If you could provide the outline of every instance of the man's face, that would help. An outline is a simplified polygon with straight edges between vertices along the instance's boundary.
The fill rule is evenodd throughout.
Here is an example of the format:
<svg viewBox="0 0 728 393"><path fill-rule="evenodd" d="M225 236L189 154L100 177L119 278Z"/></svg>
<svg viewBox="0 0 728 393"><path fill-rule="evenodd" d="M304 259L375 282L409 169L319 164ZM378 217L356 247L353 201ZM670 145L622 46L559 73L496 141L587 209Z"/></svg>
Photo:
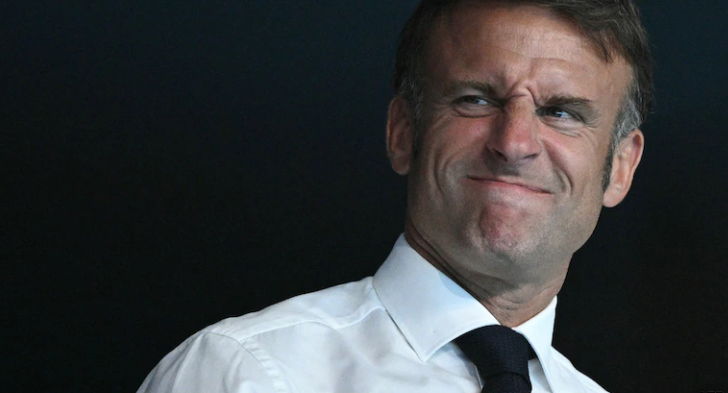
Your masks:
<svg viewBox="0 0 728 393"><path fill-rule="evenodd" d="M571 256L588 238L594 230L602 205L616 205L624 196L626 189L603 191L602 178L614 121L630 80L630 69L620 57L607 64L575 27L549 10L532 6L493 6L471 2L459 7L434 28L426 57L426 91L420 132L419 151L416 158L402 145L402 155L392 151L392 135L389 139L393 167L397 172L408 175L408 219L414 228L443 260L462 262L466 270L482 271L482 261L497 261L487 270L512 269L513 262L521 265L523 274L541 274L544 266L538 267L529 262L555 260L567 263ZM390 113L390 135L403 128L402 140L411 139L412 122L397 121L398 110ZM641 153L642 137L639 133L636 148L639 153L630 170L617 174L618 180L627 173L627 190Z"/></svg>

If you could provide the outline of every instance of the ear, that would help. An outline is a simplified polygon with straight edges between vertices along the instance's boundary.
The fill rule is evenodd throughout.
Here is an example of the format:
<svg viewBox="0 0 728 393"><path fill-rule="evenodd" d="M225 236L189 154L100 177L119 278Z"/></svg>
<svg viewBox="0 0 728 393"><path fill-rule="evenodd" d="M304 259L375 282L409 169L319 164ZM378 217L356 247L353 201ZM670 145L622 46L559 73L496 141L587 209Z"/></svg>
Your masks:
<svg viewBox="0 0 728 393"><path fill-rule="evenodd" d="M619 143L612 160L612 165L610 182L603 196L603 205L606 207L613 207L620 203L625 197L630 189L635 171L641 160L644 147L644 135L639 129L635 129L625 138Z"/></svg>
<svg viewBox="0 0 728 393"><path fill-rule="evenodd" d="M395 172L401 175L405 175L409 173L413 152L414 144L414 127L412 117L412 111L409 104L404 98L397 96L391 102L389 106L386 134L387 154L391 165Z"/></svg>

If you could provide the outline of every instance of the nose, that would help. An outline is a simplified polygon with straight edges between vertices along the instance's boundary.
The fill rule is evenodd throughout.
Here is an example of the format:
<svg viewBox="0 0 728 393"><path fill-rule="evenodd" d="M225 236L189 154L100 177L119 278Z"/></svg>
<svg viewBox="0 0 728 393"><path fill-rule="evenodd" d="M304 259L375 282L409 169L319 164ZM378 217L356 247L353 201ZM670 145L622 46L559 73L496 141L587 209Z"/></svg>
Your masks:
<svg viewBox="0 0 728 393"><path fill-rule="evenodd" d="M538 132L538 118L535 111L525 105L518 105L514 107L506 107L503 112L495 122L490 132L486 145L489 152L497 159L505 163L514 164L524 160L535 159L543 150Z"/></svg>

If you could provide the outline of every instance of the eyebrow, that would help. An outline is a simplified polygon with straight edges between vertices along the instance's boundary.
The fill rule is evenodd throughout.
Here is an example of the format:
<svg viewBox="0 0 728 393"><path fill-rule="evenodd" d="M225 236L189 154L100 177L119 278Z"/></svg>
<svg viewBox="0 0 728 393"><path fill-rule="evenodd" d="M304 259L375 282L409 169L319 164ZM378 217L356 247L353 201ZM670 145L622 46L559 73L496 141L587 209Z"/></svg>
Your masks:
<svg viewBox="0 0 728 393"><path fill-rule="evenodd" d="M593 110L592 100L583 97L579 97L568 95L548 95L543 100L543 106L553 106L566 105L574 107L579 107L592 108Z"/></svg>
<svg viewBox="0 0 728 393"><path fill-rule="evenodd" d="M463 80L459 81L451 81L447 83L444 92L446 96L454 95L460 90L464 88L470 88L481 92L487 95L491 96L495 96L495 90L494 86L488 83L479 81L471 80Z"/></svg>
<svg viewBox="0 0 728 393"><path fill-rule="evenodd" d="M540 100L543 104L538 106L544 107L551 106L569 106L575 108L583 108L592 112L596 111L593 105L593 101L587 98L574 96L568 95L547 95L544 99ZM464 88L470 88L481 92L494 98L496 95L496 88L490 83L472 80L462 80L460 81L451 81L447 83L444 91L445 95L452 95L457 93Z"/></svg>

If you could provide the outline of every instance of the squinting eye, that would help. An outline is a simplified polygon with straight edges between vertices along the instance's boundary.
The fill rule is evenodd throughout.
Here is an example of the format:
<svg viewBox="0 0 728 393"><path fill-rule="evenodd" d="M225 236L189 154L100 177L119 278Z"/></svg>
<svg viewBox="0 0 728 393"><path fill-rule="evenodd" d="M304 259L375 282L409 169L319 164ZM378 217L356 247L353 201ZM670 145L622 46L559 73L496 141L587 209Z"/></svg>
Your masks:
<svg viewBox="0 0 728 393"><path fill-rule="evenodd" d="M569 120L576 119L576 116L571 113L570 112L557 107L548 107L546 108L541 108L539 111L541 116L547 116L555 118L561 120Z"/></svg>
<svg viewBox="0 0 728 393"><path fill-rule="evenodd" d="M482 117L491 115L497 111L498 105L480 95L465 95L456 98L451 104L453 109L460 115L466 117Z"/></svg>
<svg viewBox="0 0 728 393"><path fill-rule="evenodd" d="M476 105L490 105L490 103L486 100L481 97L477 96L465 96L458 98L456 102L458 103Z"/></svg>

